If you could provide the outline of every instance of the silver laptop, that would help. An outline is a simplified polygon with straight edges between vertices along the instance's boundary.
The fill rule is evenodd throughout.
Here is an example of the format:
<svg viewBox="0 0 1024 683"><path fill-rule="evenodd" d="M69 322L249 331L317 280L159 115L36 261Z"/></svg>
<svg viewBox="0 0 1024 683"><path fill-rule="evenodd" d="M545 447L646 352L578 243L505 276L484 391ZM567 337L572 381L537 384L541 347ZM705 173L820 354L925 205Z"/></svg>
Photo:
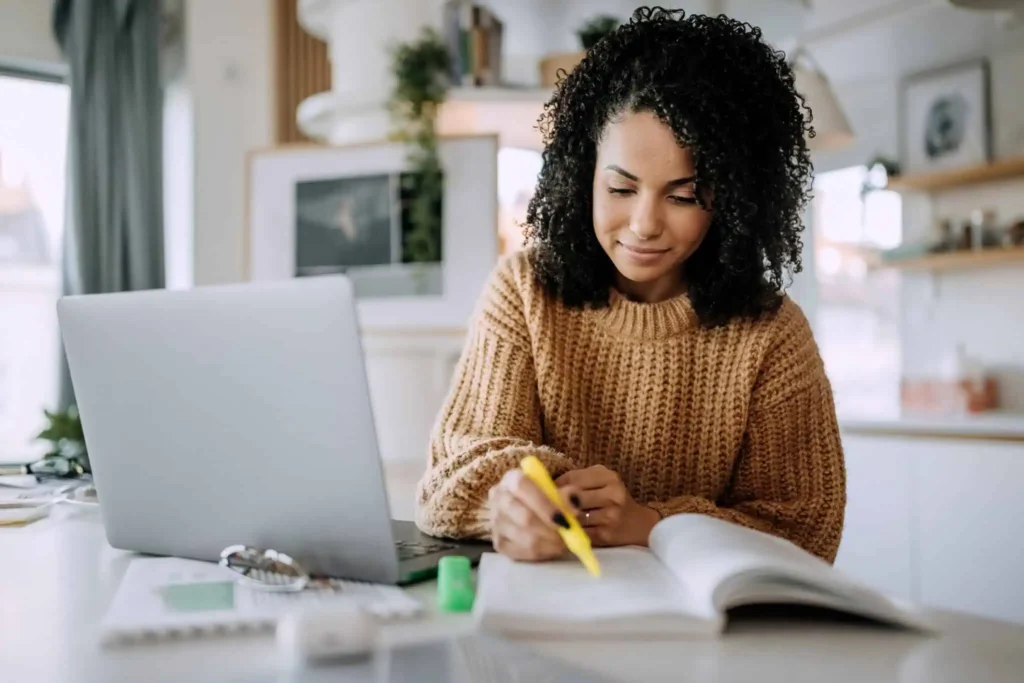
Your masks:
<svg viewBox="0 0 1024 683"><path fill-rule="evenodd" d="M188 291L155 291L61 298L58 315L108 540L115 547L145 553L214 560L227 545L244 544L287 552L316 574L388 583L406 583L433 576L439 559L446 554L468 555L474 563L486 548L484 544L462 544L421 535L412 523L391 520L369 395L351 282L342 275L198 288Z"/></svg>

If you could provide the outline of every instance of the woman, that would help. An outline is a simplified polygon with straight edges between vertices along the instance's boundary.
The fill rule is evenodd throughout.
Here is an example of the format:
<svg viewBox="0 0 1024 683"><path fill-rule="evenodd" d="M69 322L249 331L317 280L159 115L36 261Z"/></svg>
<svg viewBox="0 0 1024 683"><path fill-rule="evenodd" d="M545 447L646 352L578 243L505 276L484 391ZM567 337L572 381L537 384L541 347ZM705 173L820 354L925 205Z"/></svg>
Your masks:
<svg viewBox="0 0 1024 683"><path fill-rule="evenodd" d="M500 263L482 296L452 387L431 439L429 468L418 489L418 526L430 535L491 539L498 551L520 560L548 560L565 552L556 526L567 526L564 517L516 467L525 454L537 454L544 462L596 546L645 545L653 525L670 514L701 513L784 537L831 563L839 546L845 503L844 466L832 395L809 325L797 305L781 293L786 273L800 269L801 222L811 168L806 144L804 110L784 57L764 43L759 30L724 17L687 16L681 11L640 8L629 22L601 41L560 85L541 120L546 146L539 186L528 210L529 249Z"/></svg>

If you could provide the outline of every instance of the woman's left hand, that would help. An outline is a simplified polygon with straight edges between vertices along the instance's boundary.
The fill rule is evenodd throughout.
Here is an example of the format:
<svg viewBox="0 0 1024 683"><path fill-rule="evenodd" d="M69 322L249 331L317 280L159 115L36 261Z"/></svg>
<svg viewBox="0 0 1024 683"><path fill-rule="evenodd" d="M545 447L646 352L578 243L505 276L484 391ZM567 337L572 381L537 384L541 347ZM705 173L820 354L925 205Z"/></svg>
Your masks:
<svg viewBox="0 0 1024 683"><path fill-rule="evenodd" d="M578 520L596 546L640 545L647 546L649 534L661 517L658 512L635 501L617 473L601 465L570 471L555 480L564 497L577 508Z"/></svg>

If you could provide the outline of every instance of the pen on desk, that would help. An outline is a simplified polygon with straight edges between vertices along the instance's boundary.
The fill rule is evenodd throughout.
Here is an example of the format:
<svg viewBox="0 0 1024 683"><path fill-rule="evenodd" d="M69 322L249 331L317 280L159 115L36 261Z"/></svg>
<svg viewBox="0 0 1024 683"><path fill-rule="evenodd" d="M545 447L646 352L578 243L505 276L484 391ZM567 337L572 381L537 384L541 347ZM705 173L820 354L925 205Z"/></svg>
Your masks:
<svg viewBox="0 0 1024 683"><path fill-rule="evenodd" d="M560 510L568 523L569 528L557 528L568 549L578 557L590 574L594 576L600 576L600 566L592 550L589 537L579 524L574 514L566 508L555 484L542 462L535 456L528 456L520 462L520 468Z"/></svg>

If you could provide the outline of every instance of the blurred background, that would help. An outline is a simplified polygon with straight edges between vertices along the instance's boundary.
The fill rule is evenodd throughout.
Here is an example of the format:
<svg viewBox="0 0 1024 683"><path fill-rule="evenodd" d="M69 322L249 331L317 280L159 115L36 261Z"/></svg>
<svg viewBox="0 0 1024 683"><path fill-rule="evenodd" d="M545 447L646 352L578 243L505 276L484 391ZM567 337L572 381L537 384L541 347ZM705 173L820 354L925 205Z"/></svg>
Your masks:
<svg viewBox="0 0 1024 683"><path fill-rule="evenodd" d="M63 370L54 303L63 294L197 286L344 272L356 281L374 409L396 517L411 518L413 485L425 466L426 440L459 353L471 304L498 257L522 246L521 223L542 159L536 120L561 68L571 70L590 46L640 4L618 0L91 0L0 0L0 461L27 462L75 445L74 395ZM837 565L893 595L1024 623L1022 532L1024 465L1024 3L1012 0L695 0L663 4L699 13L724 13L758 26L795 67L798 87L814 113L814 198L806 217L804 266L788 290L810 317L834 388L848 465L847 526Z"/></svg>

